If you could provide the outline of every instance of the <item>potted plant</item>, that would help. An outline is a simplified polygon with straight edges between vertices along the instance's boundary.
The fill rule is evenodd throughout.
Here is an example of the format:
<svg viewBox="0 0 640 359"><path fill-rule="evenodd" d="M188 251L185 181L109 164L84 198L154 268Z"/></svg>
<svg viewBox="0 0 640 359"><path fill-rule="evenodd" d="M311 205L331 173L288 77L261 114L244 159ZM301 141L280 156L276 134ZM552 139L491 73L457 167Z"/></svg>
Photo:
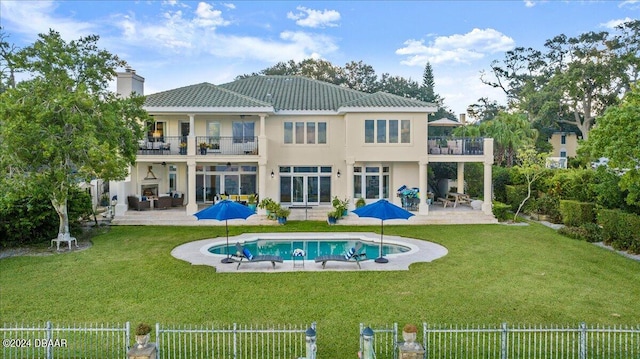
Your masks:
<svg viewBox="0 0 640 359"><path fill-rule="evenodd" d="M417 335L417 327L413 324L407 324L403 327L402 336L405 342L404 346L410 345L416 341Z"/></svg>
<svg viewBox="0 0 640 359"><path fill-rule="evenodd" d="M272 199L268 197L266 197L259 202L258 207L258 208L266 210L268 219L269 218L273 218L275 214L273 213L276 208L277 210L277 203Z"/></svg>
<svg viewBox="0 0 640 359"><path fill-rule="evenodd" d="M181 155L186 155L187 153L187 143L185 142L181 142L179 146L179 150Z"/></svg>
<svg viewBox="0 0 640 359"><path fill-rule="evenodd" d="M151 328L149 324L145 323L139 323L135 330L136 340L138 344L138 348L142 348L146 346L150 338L150 336Z"/></svg>
<svg viewBox="0 0 640 359"><path fill-rule="evenodd" d="M328 212L327 216L327 220L329 225L334 225L338 222L337 221L341 216L341 215L337 210L333 210L335 211Z"/></svg>
<svg viewBox="0 0 640 359"><path fill-rule="evenodd" d="M365 199L363 197L359 197L356 202L355 204L356 208L360 208L366 205Z"/></svg>
<svg viewBox="0 0 640 359"><path fill-rule="evenodd" d="M287 208L279 206L275 214L279 224L286 224L287 219L291 212L291 210Z"/></svg>
<svg viewBox="0 0 640 359"><path fill-rule="evenodd" d="M335 196L332 201L332 206L335 208L336 212L340 214L340 218L347 215L348 213L348 199L342 200L341 200L336 196Z"/></svg>
<svg viewBox="0 0 640 359"><path fill-rule="evenodd" d="M205 155L207 154L208 144L204 142L202 142L199 144L201 155Z"/></svg>
<svg viewBox="0 0 640 359"><path fill-rule="evenodd" d="M256 199L256 195L254 194L250 194L247 199L247 205L255 214L257 206Z"/></svg>

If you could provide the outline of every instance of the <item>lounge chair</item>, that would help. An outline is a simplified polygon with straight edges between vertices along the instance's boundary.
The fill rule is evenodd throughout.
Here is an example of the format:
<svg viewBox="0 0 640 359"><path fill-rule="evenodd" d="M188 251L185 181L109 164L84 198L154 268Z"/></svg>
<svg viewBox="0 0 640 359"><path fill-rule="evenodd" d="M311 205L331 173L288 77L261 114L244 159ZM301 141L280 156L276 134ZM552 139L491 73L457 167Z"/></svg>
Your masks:
<svg viewBox="0 0 640 359"><path fill-rule="evenodd" d="M324 269L328 261L347 262L355 262L360 269L361 267L359 263L362 259L362 257L366 257L366 253L361 253L363 248L363 244L358 241L351 249L347 251L343 254L335 255L336 254L328 255L324 255L316 257L315 260L316 263L321 262L322 264L322 268Z"/></svg>
<svg viewBox="0 0 640 359"><path fill-rule="evenodd" d="M271 262L274 269L276 262L283 263L283 257L276 255L252 255L250 251L237 242L236 245L237 252L234 259L232 255L231 259L238 264L236 270L243 262L245 259L244 263L269 262ZM239 260L236 258L240 258Z"/></svg>

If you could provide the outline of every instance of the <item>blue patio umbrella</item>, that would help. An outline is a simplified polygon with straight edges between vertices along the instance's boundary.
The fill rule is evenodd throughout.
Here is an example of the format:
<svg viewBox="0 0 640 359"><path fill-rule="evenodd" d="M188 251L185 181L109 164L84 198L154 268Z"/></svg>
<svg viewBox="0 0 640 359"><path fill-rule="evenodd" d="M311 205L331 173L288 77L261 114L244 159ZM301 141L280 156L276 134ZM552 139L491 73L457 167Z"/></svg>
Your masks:
<svg viewBox="0 0 640 359"><path fill-rule="evenodd" d="M389 260L383 257L383 232L384 220L393 219L407 219L415 214L410 213L412 212L407 211L400 207L391 203L384 199L381 199L373 203L364 206L352 211L360 217L376 218L381 220L381 238L380 242L379 257L374 261L378 263L387 263Z"/></svg>
<svg viewBox="0 0 640 359"><path fill-rule="evenodd" d="M224 220L226 229L226 238L227 236L226 247L227 257L222 260L222 263L230 263L234 262L230 259L229 246L229 242L228 219L245 219L254 214L254 212L246 206L236 202L225 199L213 205L194 214L198 220L209 219L213 219L221 221Z"/></svg>

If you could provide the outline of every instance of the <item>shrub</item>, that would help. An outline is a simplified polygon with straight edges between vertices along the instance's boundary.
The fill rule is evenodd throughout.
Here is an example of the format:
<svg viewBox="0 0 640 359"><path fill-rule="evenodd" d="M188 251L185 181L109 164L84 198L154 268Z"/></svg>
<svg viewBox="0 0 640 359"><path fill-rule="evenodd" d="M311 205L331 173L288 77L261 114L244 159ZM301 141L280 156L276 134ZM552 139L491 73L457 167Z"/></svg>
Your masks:
<svg viewBox="0 0 640 359"><path fill-rule="evenodd" d="M632 253L640 253L640 234L638 230L640 227L640 216L618 210L601 209L598 213L597 219L600 226L602 226L602 233L603 241L607 244L618 250L626 250Z"/></svg>
<svg viewBox="0 0 640 359"><path fill-rule="evenodd" d="M507 203L506 186L511 183L510 174L509 169L503 167L497 166L493 166L492 171L493 182L494 188L494 194L495 200L503 203Z"/></svg>
<svg viewBox="0 0 640 359"><path fill-rule="evenodd" d="M559 210L565 225L573 227L578 227L586 223L595 223L595 207L593 203L580 202L571 200L560 200L560 205Z"/></svg>
<svg viewBox="0 0 640 359"><path fill-rule="evenodd" d="M511 208L510 206L501 202L495 201L493 203L493 213L496 218L500 221L505 221L510 217L509 213Z"/></svg>
<svg viewBox="0 0 640 359"><path fill-rule="evenodd" d="M527 185L508 185L505 187L507 196L507 203L513 211L516 211L520 205L527 195L528 190ZM533 205L532 201L527 201L523 207L522 211L526 213L530 212Z"/></svg>
<svg viewBox="0 0 640 359"><path fill-rule="evenodd" d="M56 237L59 225L59 218L50 201L49 195L37 187L29 196L19 198L8 196L0 202L0 247L14 247L28 244L45 243ZM78 188L74 188L70 192L68 202L68 211L70 232L78 232L81 225L81 219L89 217L92 213L91 199L88 193Z"/></svg>
<svg viewBox="0 0 640 359"><path fill-rule="evenodd" d="M558 230L558 233L574 239L584 240L591 243L598 242L602 242L602 230L597 224L593 223L586 223L578 227L563 227Z"/></svg>
<svg viewBox="0 0 640 359"><path fill-rule="evenodd" d="M559 205L560 201L557 197L549 195L543 193L540 197L536 198L532 205L533 209L539 214L546 215L550 217L550 221L554 223L559 223L563 220L559 210Z"/></svg>

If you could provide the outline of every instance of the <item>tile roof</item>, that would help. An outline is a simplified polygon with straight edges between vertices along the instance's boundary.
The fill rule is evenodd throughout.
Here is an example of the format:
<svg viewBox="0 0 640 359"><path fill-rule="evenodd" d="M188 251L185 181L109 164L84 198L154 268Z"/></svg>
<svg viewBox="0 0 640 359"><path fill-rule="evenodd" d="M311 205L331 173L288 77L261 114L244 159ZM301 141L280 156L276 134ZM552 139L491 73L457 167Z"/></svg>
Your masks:
<svg viewBox="0 0 640 359"><path fill-rule="evenodd" d="M296 76L253 76L217 86L209 83L204 83L188 86L153 94L146 96L145 107L150 108L207 108L211 109L238 108L255 108L263 111L267 108L272 108L274 112L285 111L316 111L341 112L376 109L381 110L388 109L392 110L409 109L430 112L437 110L435 105L382 92L371 94L358 91L317 80Z"/></svg>
<svg viewBox="0 0 640 359"><path fill-rule="evenodd" d="M272 103L276 111L288 110L309 111L337 111L341 104L366 96L365 93L328 83L299 76L254 76L221 85L219 86L268 103Z"/></svg>
<svg viewBox="0 0 640 359"><path fill-rule="evenodd" d="M245 96L209 83L204 82L199 84L178 88L146 96L144 107L196 107L221 108L266 107L270 107L271 105L253 98Z"/></svg>

